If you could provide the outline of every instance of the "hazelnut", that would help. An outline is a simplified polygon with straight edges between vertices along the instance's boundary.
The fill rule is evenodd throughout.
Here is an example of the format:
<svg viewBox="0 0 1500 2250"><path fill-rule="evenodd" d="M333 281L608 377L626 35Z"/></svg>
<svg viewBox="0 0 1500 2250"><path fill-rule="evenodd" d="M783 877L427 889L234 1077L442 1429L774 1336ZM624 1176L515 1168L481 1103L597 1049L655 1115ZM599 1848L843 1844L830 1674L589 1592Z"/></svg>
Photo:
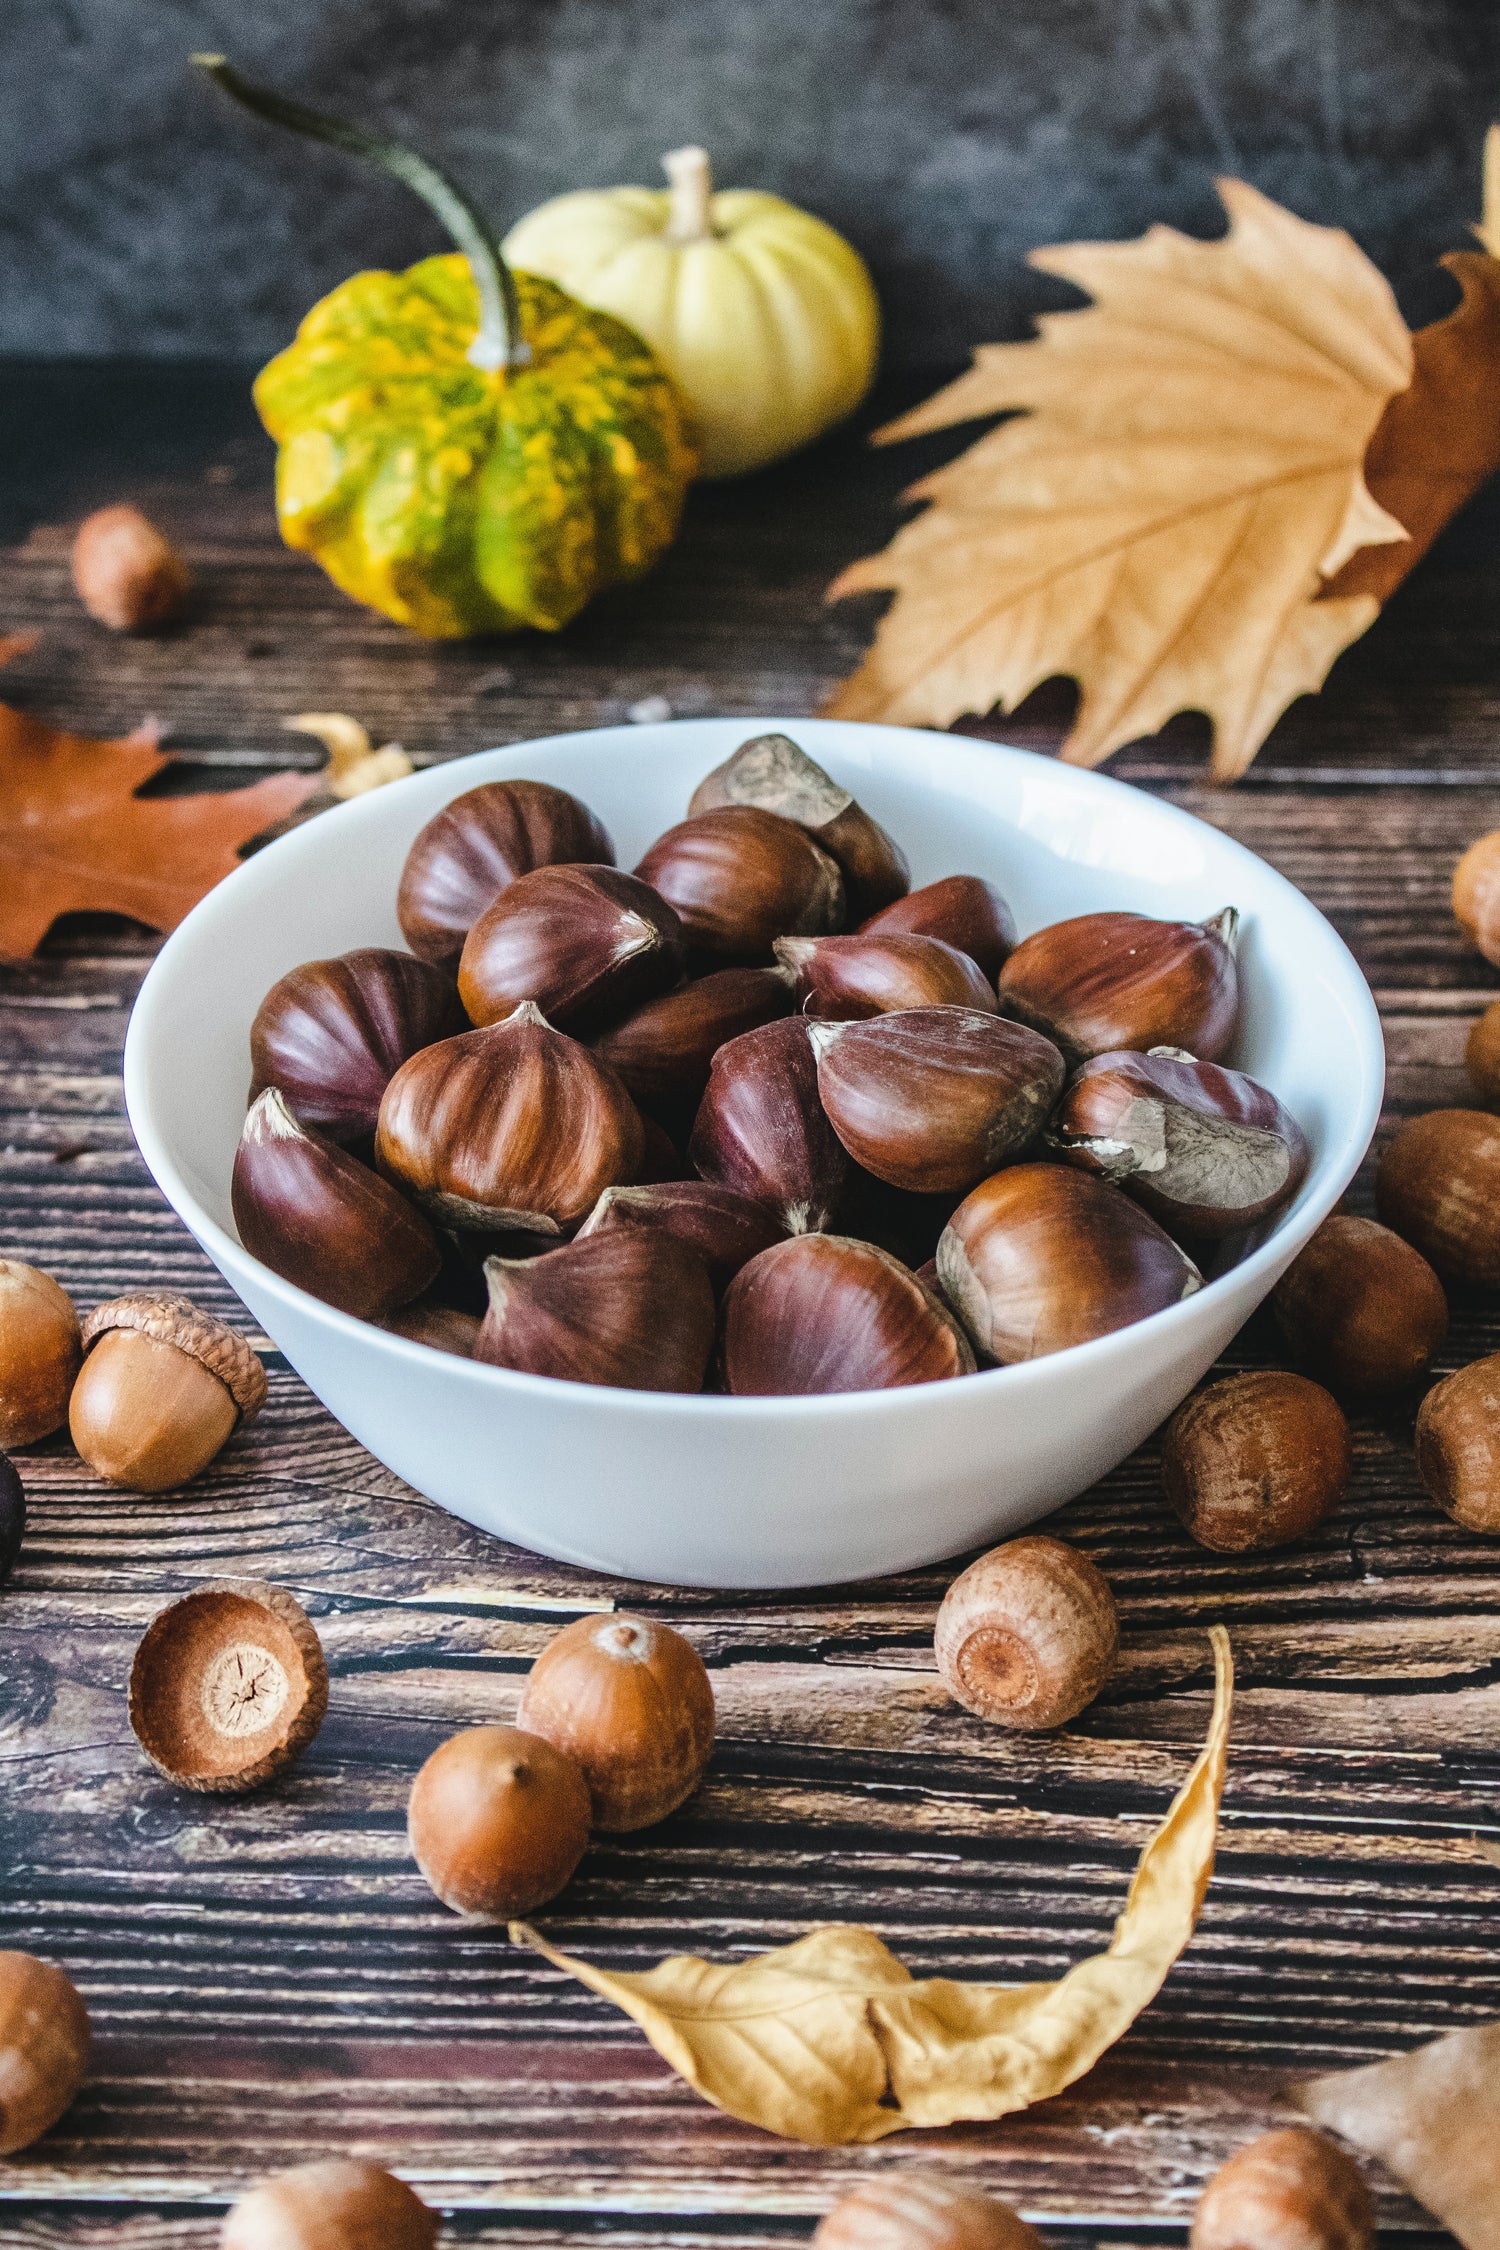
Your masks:
<svg viewBox="0 0 1500 2250"><path fill-rule="evenodd" d="M259 1787L294 1763L316 1735L326 1713L329 1681L321 1643L308 1615L288 1592L257 1580L229 1579L207 1583L159 1612L136 1650L129 1683L129 1717L142 1748L158 1770L179 1786L202 1793L237 1794Z"/></svg>
<svg viewBox="0 0 1500 2250"><path fill-rule="evenodd" d="M513 1726L487 1725L464 1730L438 1747L421 1768L411 1790L408 1817L409 1842L422 1874L441 1901L455 1912L492 1921L523 1916L554 1898L570 1880L588 1844L591 1808L588 1784L577 1762L538 1735Z"/></svg>
<svg viewBox="0 0 1500 2250"><path fill-rule="evenodd" d="M719 960L754 964L769 960L774 940L782 935L818 935L843 928L845 916L844 888L838 866L799 825L776 814L744 806L727 806L692 818L667 831L647 852L635 872L675 908L693 953Z"/></svg>
<svg viewBox="0 0 1500 2250"><path fill-rule="evenodd" d="M87 2075L90 2047L90 2024L84 2002L63 1970L21 1951L0 1951L0 2157L26 2148L55 2124L76 2097Z"/></svg>
<svg viewBox="0 0 1500 2250"><path fill-rule="evenodd" d="M777 814L802 826L835 861L841 869L851 915L866 915L901 897L908 889L910 872L904 851L872 817L788 736L773 733L751 738L700 783L689 805L690 817L727 805L748 805Z"/></svg>
<svg viewBox="0 0 1500 2250"><path fill-rule="evenodd" d="M409 2186L369 2161L350 2158L329 2158L297 2166L259 2182L238 2200L224 2220L219 2250L433 2250L439 2236L436 2217Z"/></svg>
<svg viewBox="0 0 1500 2250"><path fill-rule="evenodd" d="M85 519L74 537L71 566L76 590L89 614L114 632L134 632L166 623L181 610L191 584L185 563L165 535L136 507L125 503L98 510Z"/></svg>
<svg viewBox="0 0 1500 2250"><path fill-rule="evenodd" d="M586 806L566 791L541 782L516 780L484 784L455 798L423 826L407 853L398 891L397 916L408 946L422 959L456 968L471 926L511 882L539 867L563 864L613 865L615 854L608 833Z"/></svg>
<svg viewBox="0 0 1500 2250"><path fill-rule="evenodd" d="M815 1232L827 1228L842 1192L848 1168L846 1155L819 1098L817 1070L805 1023L790 1017L761 1026L726 1043L713 1058L709 1081L695 1119L687 1153L700 1176L767 1204L787 1233Z"/></svg>
<svg viewBox="0 0 1500 2250"><path fill-rule="evenodd" d="M934 1645L939 1673L953 1697L975 1715L1017 1729L1040 1730L1064 1725L1095 1699L1114 1662L1118 1643L1118 1617L1110 1586L1093 1563L1079 1551L1048 1535L1031 1535L1006 1542L975 1561L953 1582L939 1609Z"/></svg>
<svg viewBox="0 0 1500 2250"><path fill-rule="evenodd" d="M1488 1354L1444 1378L1427 1393L1418 1414L1415 1433L1416 1466L1424 1487L1435 1503L1464 1528L1484 1533L1500 1533L1500 1355Z"/></svg>
<svg viewBox="0 0 1500 2250"><path fill-rule="evenodd" d="M275 1085L299 1122L343 1142L374 1134L383 1091L399 1066L423 1048L468 1028L452 979L427 962L388 948L361 948L335 958L305 962L282 977L263 998L251 1027L252 1099Z"/></svg>
<svg viewBox="0 0 1500 2250"><path fill-rule="evenodd" d="M538 1658L526 1680L517 1714L517 1726L547 1740L581 1768L591 1796L593 1826L609 1832L630 1831L657 1823L679 1807L699 1785L713 1746L716 1708L708 1673L692 1644L669 1626L626 1615L583 1616L562 1630Z"/></svg>
<svg viewBox="0 0 1500 2250"><path fill-rule="evenodd" d="M721 1356L725 1387L734 1395L808 1395L890 1388L951 1378L975 1372L970 1343L948 1306L895 1257L873 1245L832 1233L793 1235L751 1258L730 1284L724 1299Z"/></svg>
<svg viewBox="0 0 1500 2250"><path fill-rule="evenodd" d="M1500 1105L1500 1000L1488 1006L1472 1027L1465 1046L1465 1063L1470 1079L1482 1100L1493 1105Z"/></svg>
<svg viewBox="0 0 1500 2250"><path fill-rule="evenodd" d="M1500 1282L1500 1119L1479 1111L1447 1108L1408 1121L1384 1151L1377 1170L1375 1195L1379 1217L1424 1255L1442 1279L1492 1286Z"/></svg>
<svg viewBox="0 0 1500 2250"><path fill-rule="evenodd" d="M951 1006L996 1013L995 993L971 958L935 937L893 932L776 939L774 951L781 965L795 975L797 996L807 1016L828 1020L855 1020L899 1010Z"/></svg>
<svg viewBox="0 0 1500 2250"><path fill-rule="evenodd" d="M1500 966L1500 829L1478 838L1461 856L1452 879L1452 908L1455 918L1471 944L1489 961Z"/></svg>
<svg viewBox="0 0 1500 2250"><path fill-rule="evenodd" d="M921 2174L897 2172L867 2179L848 2193L824 2216L813 2237L814 2250L1043 2250L1040 2235L1010 2207L974 2190Z"/></svg>
<svg viewBox="0 0 1500 2250"><path fill-rule="evenodd" d="M531 1259L488 1258L484 1268L490 1302L472 1349L476 1360L524 1373L619 1388L694 1393L701 1390L715 1332L715 1304L706 1264L696 1249L661 1228L603 1230Z"/></svg>
<svg viewBox="0 0 1500 2250"><path fill-rule="evenodd" d="M26 1509L24 1492L19 1474L7 1455L0 1453L0 1585L8 1578L18 1557L26 1523Z"/></svg>
<svg viewBox="0 0 1500 2250"><path fill-rule="evenodd" d="M684 969L683 929L673 908L646 883L610 867L570 865L542 867L514 880L479 917L468 934L459 966L459 993L471 1022L481 1026L510 1016L523 1001L531 1001L554 1023L578 1034L601 1026L676 985Z"/></svg>
<svg viewBox="0 0 1500 2250"><path fill-rule="evenodd" d="M1375 2214L1370 2192L1352 2158L1325 2135L1302 2126L1269 2132L1237 2151L1213 2176L1198 2203L1190 2233L1190 2250L1374 2250Z"/></svg>
<svg viewBox="0 0 1500 2250"><path fill-rule="evenodd" d="M18 1449L57 1431L67 1419L69 1398L81 1361L80 1323L71 1299L50 1276L29 1264L0 1259L0 1447Z"/></svg>
<svg viewBox="0 0 1500 2250"><path fill-rule="evenodd" d="M1426 1259L1400 1236L1372 1220L1337 1212L1322 1224L1277 1284L1270 1300L1279 1326L1293 1354L1318 1378L1340 1391L1375 1393L1398 1390L1424 1372L1448 1329L1448 1305L1442 1286Z"/></svg>
<svg viewBox="0 0 1500 2250"><path fill-rule="evenodd" d="M69 1401L69 1422L73 1442L84 1460L104 1481L142 1492L171 1491L193 1479L217 1454L239 1423L253 1417L264 1404L268 1389L262 1364L243 1337L180 1297L140 1291L110 1301L90 1314L81 1329L85 1360Z"/></svg>
<svg viewBox="0 0 1500 2250"><path fill-rule="evenodd" d="M700 1180L673 1180L660 1183L606 1189L576 1238L580 1242L598 1233L624 1228L665 1230L702 1256L707 1265L711 1284L718 1295L748 1261L783 1237L785 1230L769 1207L735 1190Z"/></svg>
<svg viewBox="0 0 1500 2250"><path fill-rule="evenodd" d="M1343 1412L1329 1392L1302 1376L1285 1372L1256 1370L1223 1378L1187 1401L1168 1424L1162 1448L1161 1473L1167 1499L1192 1538L1220 1553L1267 1549L1305 1538L1340 1504L1348 1484L1352 1461L1349 1430Z"/></svg>
<svg viewBox="0 0 1500 2250"><path fill-rule="evenodd" d="M1017 940L1016 922L1006 901L994 886L975 876L953 875L913 891L859 925L863 934L902 932L936 937L970 957L993 985Z"/></svg>
<svg viewBox="0 0 1500 2250"><path fill-rule="evenodd" d="M591 1042L594 1052L617 1072L635 1100L647 1108L676 1112L696 1106L707 1085L714 1056L728 1041L792 1012L795 1002L791 973L780 967L727 968L699 978L644 1005Z"/></svg>
<svg viewBox="0 0 1500 2250"><path fill-rule="evenodd" d="M1238 1012L1238 982L1234 952L1239 917L1232 908L1202 923L1161 921L1129 912L1100 912L1054 924L1021 941L1006 961L998 985L1001 1012L1033 1026L1060 1047L1070 1063L1122 1049L1178 1048L1210 1062L1218 1059L1233 1038Z"/></svg>

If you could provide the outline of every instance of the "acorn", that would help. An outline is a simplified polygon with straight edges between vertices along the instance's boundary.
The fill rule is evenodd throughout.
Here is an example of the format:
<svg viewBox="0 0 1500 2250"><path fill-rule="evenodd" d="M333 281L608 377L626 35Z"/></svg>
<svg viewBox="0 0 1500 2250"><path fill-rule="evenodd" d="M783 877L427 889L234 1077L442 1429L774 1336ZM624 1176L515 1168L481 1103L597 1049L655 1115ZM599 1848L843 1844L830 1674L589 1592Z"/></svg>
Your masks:
<svg viewBox="0 0 1500 2250"><path fill-rule="evenodd" d="M594 1827L607 1832L625 1832L656 1824L678 1808L699 1785L715 1739L715 1703L708 1673L692 1644L668 1625L618 1613L582 1617L565 1627L539 1656L525 1682L516 1725L542 1737L577 1762L589 1787Z"/></svg>
<svg viewBox="0 0 1500 2250"><path fill-rule="evenodd" d="M719 1295L745 1263L785 1235L786 1231L770 1207L733 1189L702 1180L673 1180L664 1183L607 1188L574 1240L580 1242L604 1231L656 1229L672 1234L704 1258L715 1293Z"/></svg>
<svg viewBox="0 0 1500 2250"><path fill-rule="evenodd" d="M805 1022L792 1018L770 1023L728 1042L715 1055L709 1081L694 1122L688 1155L699 1176L768 1204L787 1233L819 1232L828 1226L845 1184L848 1158L820 1102L817 1069Z"/></svg>
<svg viewBox="0 0 1500 2250"><path fill-rule="evenodd" d="M1452 880L1451 896L1453 913L1466 938L1487 961L1500 966L1500 829L1485 834L1468 847L1457 864Z"/></svg>
<svg viewBox="0 0 1500 2250"><path fill-rule="evenodd" d="M902 849L871 816L789 737L771 732L748 740L700 783L689 805L690 818L727 805L753 806L791 820L804 828L841 868L850 916L868 915L901 897L909 889L910 869Z"/></svg>
<svg viewBox="0 0 1500 2250"><path fill-rule="evenodd" d="M1464 1060L1469 1077L1481 1099L1492 1105L1500 1105L1500 1000L1490 1003L1472 1026L1466 1042Z"/></svg>
<svg viewBox="0 0 1500 2250"><path fill-rule="evenodd" d="M1253 1370L1219 1380L1189 1399L1169 1422L1162 1445L1161 1475L1168 1502L1194 1540L1216 1551L1233 1553L1277 1547L1306 1537L1338 1506L1347 1488L1353 1462L1348 1422L1330 1393L1301 1375L1274 1370Z"/></svg>
<svg viewBox="0 0 1500 2250"><path fill-rule="evenodd" d="M142 632L169 622L181 612L192 585L186 564L168 537L134 505L119 504L98 509L85 519L75 535L71 555L72 572L78 596L91 616L114 632Z"/></svg>
<svg viewBox="0 0 1500 2250"><path fill-rule="evenodd" d="M1184 1299L1202 1285L1196 1265L1146 1212L1107 1184L1059 1164L1023 1162L982 1181L956 1210L938 1245L937 1264L945 1296L960 1317L980 1355L1005 1364L1040 1357L1118 1330Z"/></svg>
<svg viewBox="0 0 1500 2250"><path fill-rule="evenodd" d="M516 878L480 916L469 932L459 964L458 990L469 1019L481 1026L509 1016L524 1001L532 1001L550 1021L581 1036L677 984L684 967L683 931L674 910L646 884L609 866L548 866Z"/></svg>
<svg viewBox="0 0 1500 2250"><path fill-rule="evenodd" d="M376 1145L378 1167L443 1225L494 1232L513 1228L551 1237L569 1231L588 1213L605 1187L636 1178L646 1150L642 1119L616 1075L580 1043L555 1030L535 1006L526 1001L504 1020L438 1043L412 1058L393 1078L381 1105Z"/></svg>
<svg viewBox="0 0 1500 2250"><path fill-rule="evenodd" d="M592 1039L592 1050L615 1070L638 1104L649 1110L674 1114L695 1107L706 1088L714 1055L731 1039L792 1012L796 1004L793 974L780 966L724 969L712 972L646 1003Z"/></svg>
<svg viewBox="0 0 1500 2250"><path fill-rule="evenodd" d="M477 1360L529 1374L635 1390L695 1392L701 1389L714 1339L715 1307L706 1264L698 1252L664 1229L606 1229L531 1260L487 1259L484 1269L491 1299L472 1351Z"/></svg>
<svg viewBox="0 0 1500 2250"><path fill-rule="evenodd" d="M194 1478L216 1457L236 1429L259 1413L269 1393L261 1360L243 1336L183 1298L166 1293L130 1292L95 1308L82 1326L83 1364L68 1401L69 1430L76 1449L88 1466L108 1483L143 1492L173 1491Z"/></svg>
<svg viewBox="0 0 1500 2250"><path fill-rule="evenodd" d="M218 2250L434 2250L438 2237L438 2218L406 2184L368 2160L341 2157L322 2159L292 2167L255 2184L237 2201L225 2218Z"/></svg>
<svg viewBox="0 0 1500 2250"><path fill-rule="evenodd" d="M1478 1110L1437 1110L1409 1121L1386 1148L1377 1167L1375 1194L1378 1217L1420 1251L1442 1279L1492 1287L1500 1282L1500 1119Z"/></svg>
<svg viewBox="0 0 1500 2250"><path fill-rule="evenodd" d="M1267 2132L1236 2151L1215 2173L1202 2194L1192 2221L1188 2250L1374 2250L1376 2239L1374 2201L1353 2158L1325 2135L1301 2126Z"/></svg>
<svg viewBox="0 0 1500 2250"><path fill-rule="evenodd" d="M1165 921L1130 912L1102 911L1054 924L1021 941L1004 964L997 987L1001 1012L1030 1025L1055 1042L1074 1066L1092 1056L1124 1049L1178 1048L1204 1060L1217 1061L1236 1033L1239 997L1235 952L1239 917L1231 907L1201 923Z"/></svg>
<svg viewBox="0 0 1500 2250"><path fill-rule="evenodd" d="M70 1395L81 1363L82 1349L79 1316L69 1296L49 1274L21 1261L0 1258L0 1447L20 1449L59 1430L67 1420Z"/></svg>
<svg viewBox="0 0 1500 2250"><path fill-rule="evenodd" d="M970 1564L951 1585L939 1609L935 1632L935 1653L940 1676L956 1700L977 1716L1021 1730L1042 1730L1064 1725L1094 1700L1115 1662L1119 1635L1118 1613L1109 1585L1095 1565L1078 1550L1048 1535L1031 1535L1006 1542Z"/></svg>
<svg viewBox="0 0 1500 2250"><path fill-rule="evenodd" d="M954 1006L996 1013L995 993L971 959L940 940L915 934L842 934L820 938L778 938L774 948L778 961L796 977L796 994L806 1016L829 1020L854 1020L896 1010Z"/></svg>
<svg viewBox="0 0 1500 2250"><path fill-rule="evenodd" d="M438 1746L417 1774L408 1804L408 1837L420 1871L444 1906L477 1920L503 1921L530 1913L556 1896L571 1878L588 1844L591 1810L588 1785L576 1761L540 1737L514 1726L487 1725L466 1729Z"/></svg>
<svg viewBox="0 0 1500 2250"><path fill-rule="evenodd" d="M871 1245L833 1234L796 1235L771 1247L745 1265L729 1286L723 1306L721 1361L726 1388L734 1395L804 1395L884 1389L972 1374L976 1361L967 1339L947 1305L897 1259Z"/></svg>
<svg viewBox="0 0 1500 2250"><path fill-rule="evenodd" d="M75 2099L87 2076L91 2039L88 2010L69 1977L57 1966L20 1951L0 1951L0 2156L9 2156L31 2145L54 2125Z"/></svg>
<svg viewBox="0 0 1500 2250"><path fill-rule="evenodd" d="M1394 1232L1372 1220L1336 1212L1316 1231L1273 1290L1270 1301L1277 1323L1293 1354L1311 1374L1336 1389L1369 1395L1399 1390L1424 1373L1448 1330L1448 1303L1441 1283L1424 1256Z"/></svg>
<svg viewBox="0 0 1500 2250"><path fill-rule="evenodd" d="M781 935L822 935L845 926L844 886L836 863L796 824L772 812L731 805L679 823L656 841L634 871L677 910L690 950L714 960L752 964L769 961L774 940Z"/></svg>
<svg viewBox="0 0 1500 2250"><path fill-rule="evenodd" d="M864 1021L808 1023L819 1097L840 1144L857 1163L889 1185L920 1194L963 1194L1027 1144L1042 1126L1064 1083L1064 1062L1054 1044L1022 1025L964 1007L933 1007L877 1016Z"/></svg>
<svg viewBox="0 0 1500 2250"><path fill-rule="evenodd" d="M1418 1413L1415 1436L1417 1470L1426 1492L1462 1528L1486 1534L1500 1533L1500 1355L1485 1355L1437 1383L1427 1394Z"/></svg>
<svg viewBox="0 0 1500 2250"><path fill-rule="evenodd" d="M431 964L396 950L372 947L301 964L277 981L263 999L251 1026L251 1102L269 1087L278 1088L294 1118L340 1142L374 1134L381 1099L393 1073L416 1052L468 1027L452 978Z"/></svg>
<svg viewBox="0 0 1500 2250"><path fill-rule="evenodd" d="M1016 922L1007 902L993 884L972 875L952 875L913 891L859 924L860 934L914 933L938 938L971 958L992 986L1017 941Z"/></svg>
<svg viewBox="0 0 1500 2250"><path fill-rule="evenodd" d="M517 878L543 866L578 863L613 865L616 853L607 831L582 802L554 785L525 780L485 783L455 798L422 827L408 852L398 888L397 915L408 946L420 958L456 968L469 930L486 908Z"/></svg>
<svg viewBox="0 0 1500 2250"><path fill-rule="evenodd" d="M1040 2235L1010 2207L972 2188L924 2174L897 2171L880 2174L861 2181L825 2214L812 2239L814 2250L1044 2250Z"/></svg>

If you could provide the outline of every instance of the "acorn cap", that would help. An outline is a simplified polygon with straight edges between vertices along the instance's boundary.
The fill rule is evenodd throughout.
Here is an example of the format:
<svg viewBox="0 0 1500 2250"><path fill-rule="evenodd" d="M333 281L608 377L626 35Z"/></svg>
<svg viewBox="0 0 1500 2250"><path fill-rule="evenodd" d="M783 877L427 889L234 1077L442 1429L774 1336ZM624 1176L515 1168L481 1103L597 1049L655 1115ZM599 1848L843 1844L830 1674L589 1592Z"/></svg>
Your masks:
<svg viewBox="0 0 1500 2250"><path fill-rule="evenodd" d="M306 1613L289 1593L258 1580L232 1579L211 1582L166 1607L150 1625L136 1652L129 1685L129 1720L148 1758L167 1777L185 1788L212 1793L235 1793L259 1787L297 1759L319 1730L328 1704L328 1676L321 1643Z"/></svg>
<svg viewBox="0 0 1500 2250"><path fill-rule="evenodd" d="M147 1291L127 1293L96 1308L82 1323L82 1343L85 1356L102 1335L117 1329L131 1329L190 1354L223 1383L238 1407L241 1422L252 1418L266 1402L268 1390L262 1362L242 1335L180 1296Z"/></svg>

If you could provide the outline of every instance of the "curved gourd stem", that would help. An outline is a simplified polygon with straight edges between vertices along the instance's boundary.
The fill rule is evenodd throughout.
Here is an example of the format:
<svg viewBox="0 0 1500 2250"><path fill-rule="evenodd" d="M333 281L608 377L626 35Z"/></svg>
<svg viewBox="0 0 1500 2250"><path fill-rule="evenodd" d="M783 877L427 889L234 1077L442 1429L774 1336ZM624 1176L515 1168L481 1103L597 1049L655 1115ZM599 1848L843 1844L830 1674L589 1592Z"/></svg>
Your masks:
<svg viewBox="0 0 1500 2250"><path fill-rule="evenodd" d="M693 145L667 153L661 159L670 187L670 208L666 239L675 244L686 244L709 239L714 233L710 213L712 185L710 161L706 149Z"/></svg>
<svg viewBox="0 0 1500 2250"><path fill-rule="evenodd" d="M470 264L480 301L480 323L466 358L479 369L496 370L525 365L531 356L522 333L519 303L513 276L500 253L488 222L473 202L435 165L398 142L292 101L246 80L220 55L199 54L190 58L229 96L261 119L370 161L417 193L438 217Z"/></svg>

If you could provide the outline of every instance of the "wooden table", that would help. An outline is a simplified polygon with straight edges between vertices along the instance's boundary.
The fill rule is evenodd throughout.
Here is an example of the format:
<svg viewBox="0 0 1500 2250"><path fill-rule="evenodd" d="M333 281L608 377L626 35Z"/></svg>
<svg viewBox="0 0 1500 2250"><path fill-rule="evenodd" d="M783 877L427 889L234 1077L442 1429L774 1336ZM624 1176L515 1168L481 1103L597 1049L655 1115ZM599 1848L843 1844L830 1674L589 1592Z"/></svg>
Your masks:
<svg viewBox="0 0 1500 2250"><path fill-rule="evenodd" d="M1195 1551L1164 1508L1150 1446L1057 1519L1113 1580L1126 1622L1124 1661L1100 1701L1059 1739L1012 1741L953 1708L934 1677L930 1629L948 1571L762 1600L626 1586L506 1548L421 1501L348 1438L268 1349L272 1407L192 1489L159 1501L105 1493L57 1439L22 1457L32 1527L0 1609L0 1940L59 1960L85 1992L99 2036L95 2079L61 2126L0 2171L0 2240L202 2245L246 2178L325 2150L365 2150L405 2171L470 2242L766 2245L800 2238L846 2184L897 2163L985 2181L1076 2246L1180 2242L1202 2178L1241 2139L1276 2119L1287 2075L1381 2055L1500 2011L1500 1877L1473 1839L1500 1835L1500 1551L1435 1514L1411 1468L1412 1401L1358 1417L1356 1483L1342 1512L1309 1545L1247 1561ZM127 368L13 368L0 375L9 480L0 492L0 630L43 634L0 685L12 701L74 727L117 735L154 711L198 787L318 759L278 723L303 708L346 708L426 762L512 739L621 719L646 696L678 713L807 713L858 653L871 613L820 603L836 566L883 541L914 456L868 456L852 436L745 486L695 494L684 539L658 574L554 639L427 647L350 605L275 537L265 445L236 374ZM686 2091L624 2020L493 1932L461 1926L437 1906L407 1855L403 1801L421 1759L456 1726L510 1714L527 1664L568 1615L621 1602L676 1622L713 1667L722 1736L705 1788L659 1832L601 1842L546 1925L562 1944L619 1967L682 1949L723 1956L785 1942L818 1918L872 1922L918 1972L1014 1980L1049 1977L1105 1941L1139 1847L1184 1773L1207 1718L1208 1622L1231 1626L1242 1679L1219 1868L1194 1945L1140 2025L1085 2084L1025 2117L847 2152L809 2153L723 2118ZM1454 857L1500 817L1494 750L1500 677L1500 502L1485 499L1454 528L1317 700L1299 705L1233 794L1205 788L1195 724L1117 757L1114 773L1187 806L1279 865L1343 930L1377 992L1391 1057L1390 1118L1467 1098L1461 1046L1496 977L1462 945L1445 906ZM85 1306L132 1285L180 1287L229 1318L247 1319L149 1182L122 1114L119 1047L152 938L104 917L73 919L0 983L0 1249L53 1270ZM181 1795L145 1766L128 1729L123 1688L134 1643L167 1597L228 1571L289 1585L315 1616L334 1677L329 1721L294 1776L261 1798L219 1802ZM156 511L192 554L201 590L192 621L155 639L116 642L80 614L68 585L68 524L118 496ZM1493 1305L1458 1297L1445 1370L1500 1343ZM995 734L1052 749L1067 703L1050 691ZM1414 2206L1383 2182L1382 2217L1404 2242L1440 2242ZM1228 1365L1276 1358L1264 1316L1239 1338Z"/></svg>

